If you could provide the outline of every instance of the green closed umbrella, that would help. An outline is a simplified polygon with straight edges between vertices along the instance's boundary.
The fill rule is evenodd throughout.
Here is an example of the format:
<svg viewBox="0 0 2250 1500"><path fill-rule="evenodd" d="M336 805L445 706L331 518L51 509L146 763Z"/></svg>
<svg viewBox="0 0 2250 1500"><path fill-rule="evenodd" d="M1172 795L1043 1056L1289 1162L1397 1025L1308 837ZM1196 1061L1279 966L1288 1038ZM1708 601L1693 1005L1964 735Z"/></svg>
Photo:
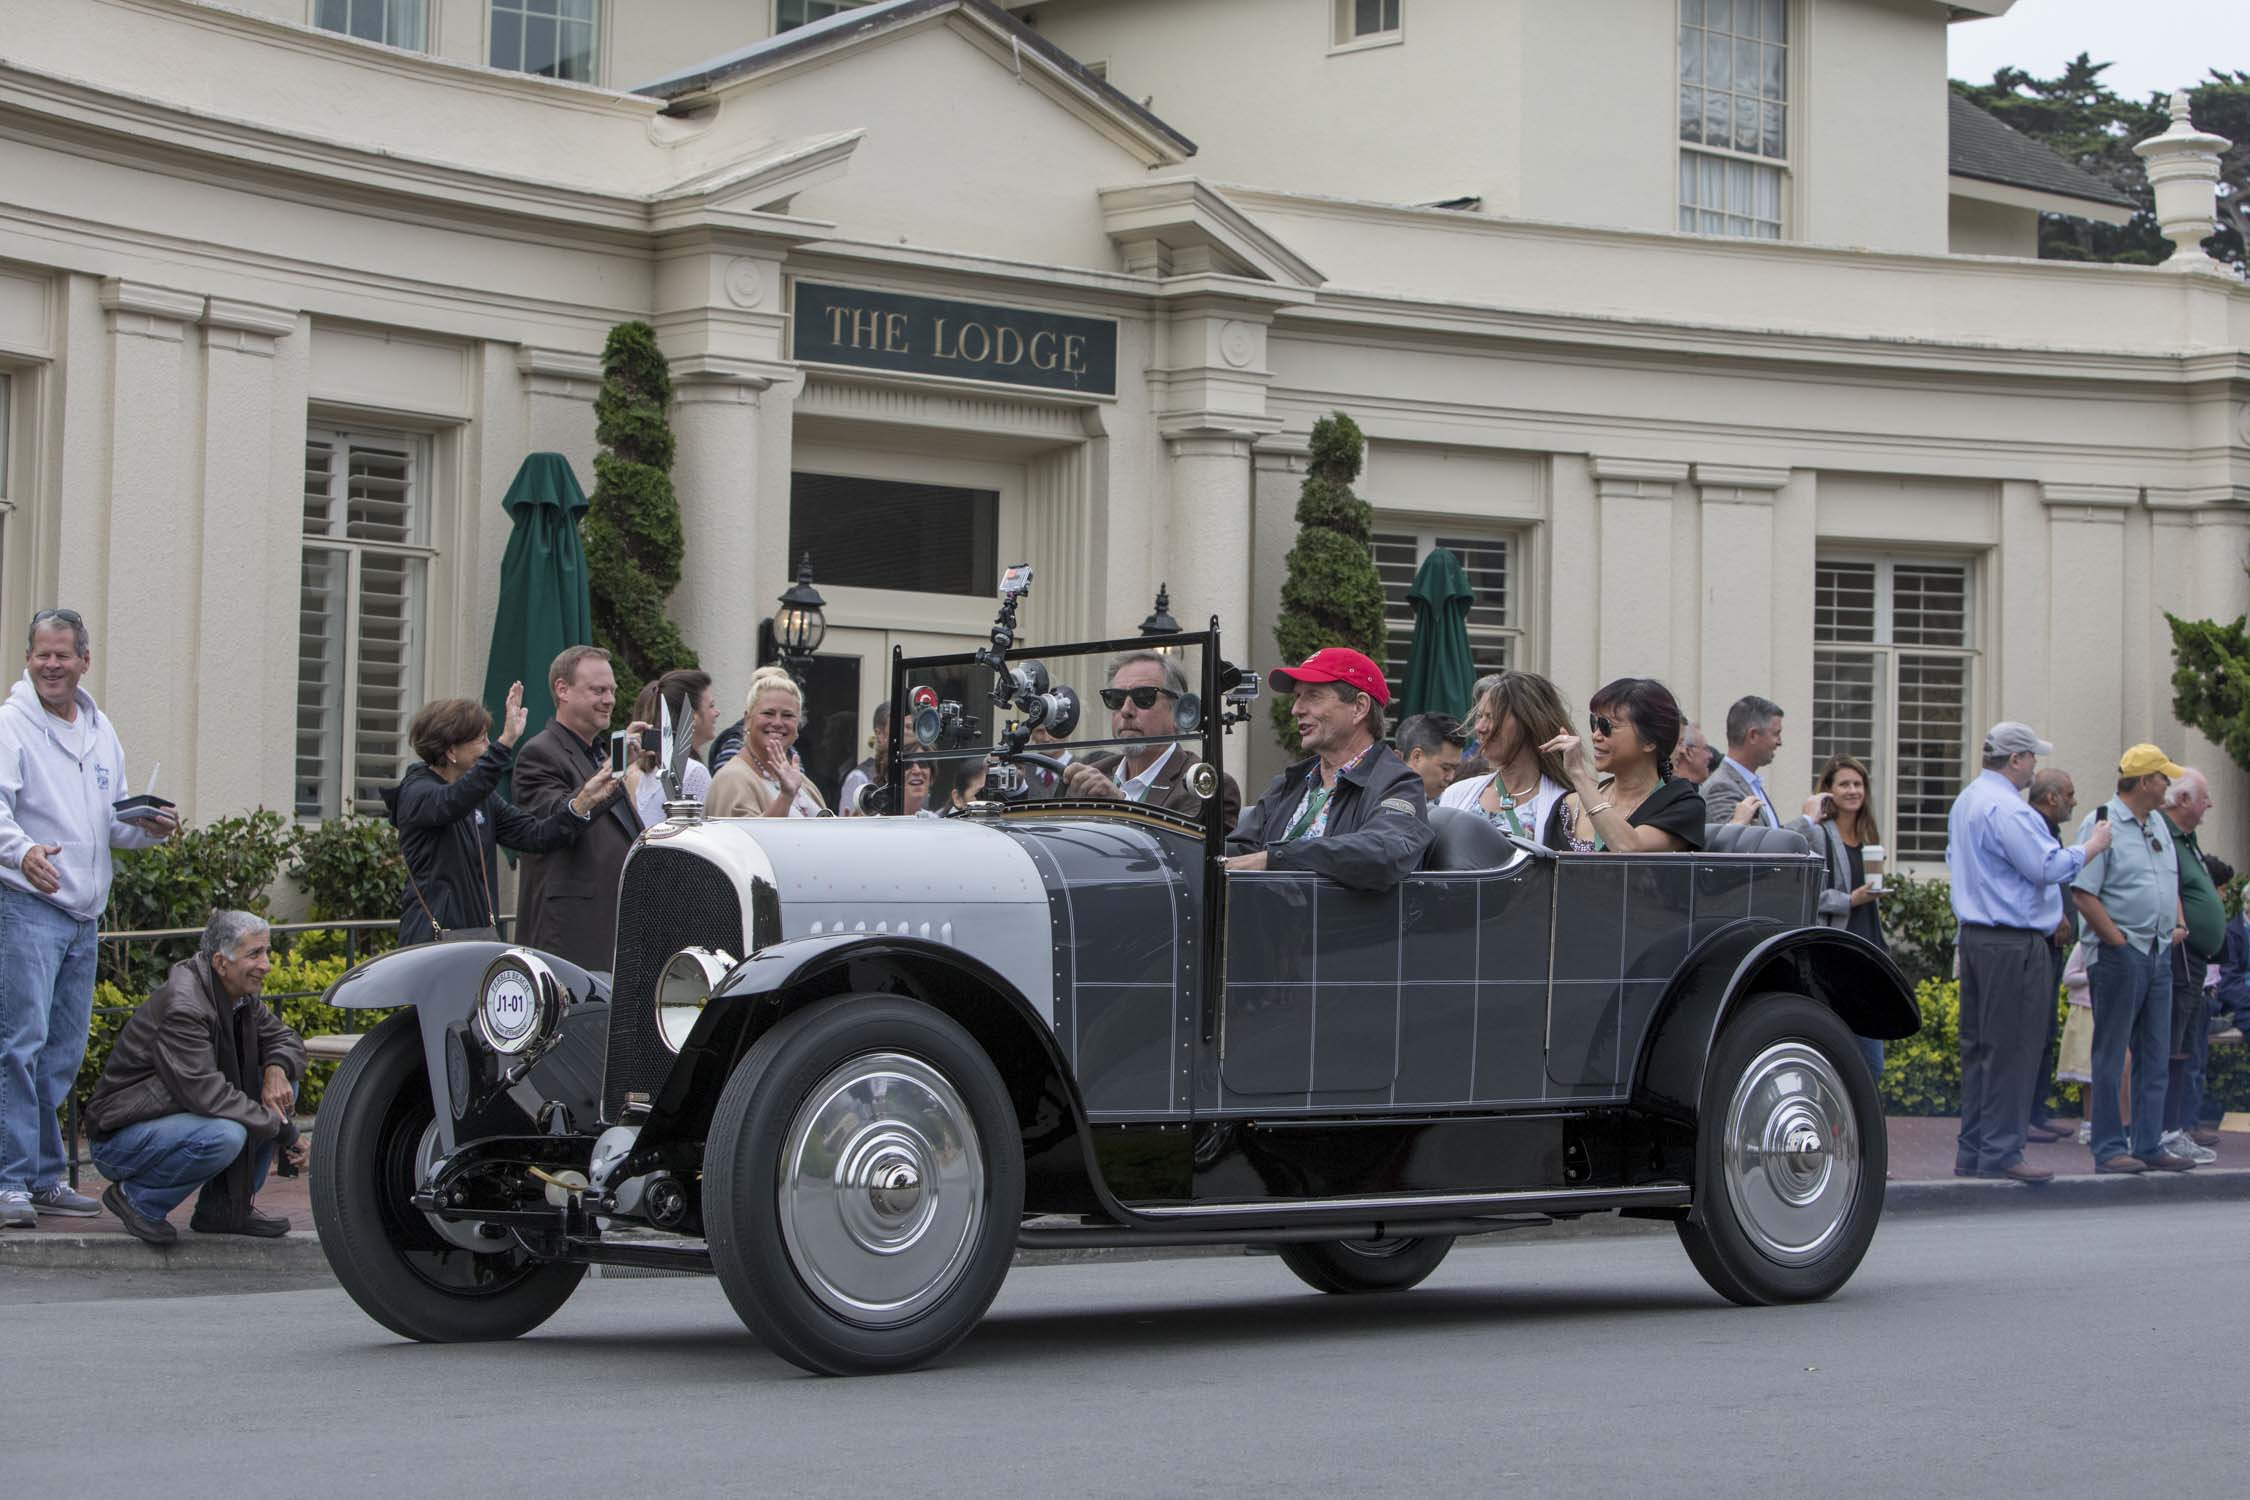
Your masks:
<svg viewBox="0 0 2250 1500"><path fill-rule="evenodd" d="M589 504L567 460L557 453L536 453L526 457L502 502L514 525L502 562L500 589L483 700L493 716L495 735L503 724L506 694L512 682L522 681L527 712L526 740L551 718L552 704L546 673L556 655L569 646L593 642L587 575L578 523Z"/></svg>
<svg viewBox="0 0 2250 1500"><path fill-rule="evenodd" d="M1467 618L1475 596L1461 562L1449 549L1436 548L1418 571L1408 596L1415 620L1413 645L1397 715L1402 718L1421 713L1441 713L1457 719L1465 718L1476 674L1467 631Z"/></svg>

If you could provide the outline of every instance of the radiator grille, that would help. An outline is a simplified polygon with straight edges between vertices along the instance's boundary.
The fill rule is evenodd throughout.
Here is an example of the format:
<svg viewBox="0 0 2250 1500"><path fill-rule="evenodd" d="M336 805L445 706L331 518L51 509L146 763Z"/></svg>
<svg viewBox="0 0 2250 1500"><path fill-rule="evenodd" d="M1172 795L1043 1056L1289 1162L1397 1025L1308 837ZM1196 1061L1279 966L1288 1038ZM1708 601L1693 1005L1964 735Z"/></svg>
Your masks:
<svg viewBox="0 0 2250 1500"><path fill-rule="evenodd" d="M741 956L745 948L745 924L734 882L721 869L689 851L645 846L636 851L627 866L621 892L603 1102L605 1118L615 1120L629 1091L656 1092L675 1060L660 1038L653 1006L655 984L665 960L684 946L711 946Z"/></svg>

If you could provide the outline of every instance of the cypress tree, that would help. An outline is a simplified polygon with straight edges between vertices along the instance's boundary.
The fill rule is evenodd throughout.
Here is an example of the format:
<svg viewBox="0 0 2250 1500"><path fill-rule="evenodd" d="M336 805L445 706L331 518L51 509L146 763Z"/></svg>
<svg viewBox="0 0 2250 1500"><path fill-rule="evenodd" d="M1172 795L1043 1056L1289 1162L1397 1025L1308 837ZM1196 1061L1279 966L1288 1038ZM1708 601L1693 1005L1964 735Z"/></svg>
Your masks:
<svg viewBox="0 0 2250 1500"><path fill-rule="evenodd" d="M2231 622L2189 621L2167 614L2177 666L2172 678L2174 715L2180 723L2196 729L2225 751L2238 767L2250 769L2250 622L2240 617Z"/></svg>
<svg viewBox="0 0 2250 1500"><path fill-rule="evenodd" d="M604 449L595 460L596 486L580 529L588 567L591 616L596 643L611 651L618 693L613 726L623 727L642 684L670 670L695 667L698 659L665 613L668 598L680 581L684 545L680 509L669 475L677 446L665 414L672 395L667 365L651 326L635 321L613 327L605 344L603 386L595 402L597 437Z"/></svg>
<svg viewBox="0 0 2250 1500"><path fill-rule="evenodd" d="M1316 422L1311 435L1311 456L1296 511L1300 534L1288 557L1275 636L1283 665L1294 665L1323 647L1347 645L1381 662L1385 646L1384 593L1371 553L1373 511L1350 487L1362 467L1364 436L1354 421L1340 410ZM1276 700L1271 711L1277 737L1293 755L1301 749L1286 700Z"/></svg>

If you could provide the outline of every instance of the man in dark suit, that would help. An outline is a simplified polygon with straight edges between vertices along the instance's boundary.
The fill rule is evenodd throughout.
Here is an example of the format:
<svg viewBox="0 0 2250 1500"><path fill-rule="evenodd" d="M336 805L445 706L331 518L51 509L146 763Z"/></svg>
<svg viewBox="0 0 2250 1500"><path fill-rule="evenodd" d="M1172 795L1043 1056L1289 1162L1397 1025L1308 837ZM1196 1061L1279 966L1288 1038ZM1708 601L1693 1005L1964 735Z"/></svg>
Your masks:
<svg viewBox="0 0 2250 1500"><path fill-rule="evenodd" d="M1152 650L1128 651L1110 663L1109 684L1101 696L1110 713L1111 738L1146 740L1147 747L1094 754L1070 764L1060 795L1074 798L1126 800L1201 819L1204 802L1184 784L1184 773L1196 760L1191 748L1170 738L1178 733L1174 707L1188 690L1184 671L1174 659ZM1233 777L1223 776L1220 794L1224 827L1231 831L1239 815L1242 797Z"/></svg>
<svg viewBox="0 0 2250 1500"><path fill-rule="evenodd" d="M558 851L524 857L515 940L526 946L558 955L591 971L609 972L613 964L618 893L626 856L642 828L631 800L618 795L624 784L619 780L575 844ZM616 700L615 676L607 651L591 646L572 646L556 657L549 674L554 713L549 723L518 750L514 770L515 802L522 811L543 816L565 805L607 760L607 731Z"/></svg>

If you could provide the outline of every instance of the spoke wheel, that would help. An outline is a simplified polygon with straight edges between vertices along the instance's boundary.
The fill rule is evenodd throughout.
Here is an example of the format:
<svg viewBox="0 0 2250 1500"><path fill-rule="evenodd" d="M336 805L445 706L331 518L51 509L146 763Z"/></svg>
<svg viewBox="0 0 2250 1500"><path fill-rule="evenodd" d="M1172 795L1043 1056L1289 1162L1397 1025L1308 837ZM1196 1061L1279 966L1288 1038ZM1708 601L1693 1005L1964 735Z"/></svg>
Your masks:
<svg viewBox="0 0 2250 1500"><path fill-rule="evenodd" d="M327 1089L315 1133L310 1194L321 1246L340 1283L369 1316L402 1336L430 1343L513 1338L541 1324L560 1307L583 1277L584 1266L535 1261L517 1244L479 1248L470 1226L440 1225L409 1202L427 1164L435 1118L417 1016L408 1010L386 1020L354 1047Z"/></svg>
<svg viewBox="0 0 2250 1500"><path fill-rule="evenodd" d="M704 1210L714 1268L736 1311L771 1349L819 1373L872 1373L910 1368L941 1356L973 1328L995 1296L1011 1262L1024 1192L1020 1129L1000 1074L971 1037L941 1011L902 996L866 994L835 997L791 1014L758 1040L731 1076L715 1111L705 1155Z"/></svg>
<svg viewBox="0 0 2250 1500"><path fill-rule="evenodd" d="M1335 1295L1407 1290L1425 1279L1447 1255L1454 1241L1452 1236L1388 1237L1373 1240L1284 1243L1276 1247L1281 1261L1312 1288Z"/></svg>
<svg viewBox="0 0 2250 1500"><path fill-rule="evenodd" d="M1678 1230L1692 1261L1716 1291L1745 1306L1818 1299L1843 1286L1864 1256L1880 1216L1887 1154L1879 1098L1852 1034L1828 1008L1799 996L1765 995L1752 998L1724 1028L1707 1066L1697 1148L1696 1203Z"/></svg>

